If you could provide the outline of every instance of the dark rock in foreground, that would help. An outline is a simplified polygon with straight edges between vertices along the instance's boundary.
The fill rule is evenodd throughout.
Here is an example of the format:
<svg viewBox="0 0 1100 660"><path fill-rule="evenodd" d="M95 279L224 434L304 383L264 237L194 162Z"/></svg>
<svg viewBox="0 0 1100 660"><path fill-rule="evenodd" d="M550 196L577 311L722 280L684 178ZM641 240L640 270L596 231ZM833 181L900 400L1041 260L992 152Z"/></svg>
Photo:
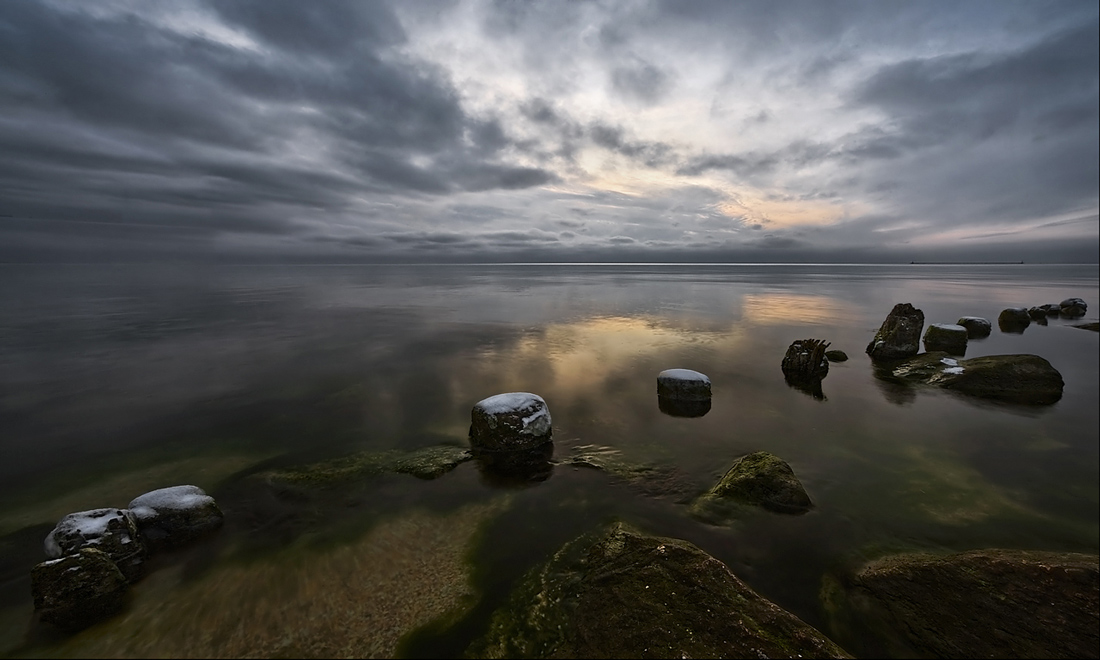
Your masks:
<svg viewBox="0 0 1100 660"><path fill-rule="evenodd" d="M712 489L696 500L691 509L693 514L713 522L721 522L730 517L731 510L740 505L760 506L772 512L794 514L803 514L814 506L789 464L776 456L762 450L745 456L738 460Z"/></svg>
<svg viewBox="0 0 1100 660"><path fill-rule="evenodd" d="M924 323L924 313L908 303L900 303L895 305L866 348L866 352L874 361L885 361L901 359L915 355L919 352L921 335Z"/></svg>
<svg viewBox="0 0 1100 660"><path fill-rule="evenodd" d="M471 412L470 442L473 449L487 451L520 451L533 449L552 440L552 426L551 417L545 401L539 395L523 392L510 392L486 398L474 405Z"/></svg>
<svg viewBox="0 0 1100 660"><path fill-rule="evenodd" d="M94 547L84 547L72 554L35 565L31 571L32 593L35 609L43 621L71 630L78 630L118 612L123 607L128 581L108 554Z"/></svg>
<svg viewBox="0 0 1100 660"><path fill-rule="evenodd" d="M147 550L139 533L137 523L130 511L116 508L102 508L68 514L60 520L44 541L44 551L49 558L58 558L76 553L82 548L93 547L109 556L128 580L135 581L142 576L142 565L147 554Z"/></svg>
<svg viewBox="0 0 1100 660"><path fill-rule="evenodd" d="M831 362L843 362L849 359L847 355L844 351L833 349L835 350L829 350L824 353L825 357Z"/></svg>
<svg viewBox="0 0 1100 660"><path fill-rule="evenodd" d="M957 355L963 355L966 351L969 332L965 326L954 324L938 324L930 324L924 335L924 343L927 351L944 351Z"/></svg>
<svg viewBox="0 0 1100 660"><path fill-rule="evenodd" d="M128 508L136 521L140 532L151 549L159 549L176 547L194 540L221 527L224 517L213 498L207 495L201 488L191 485L182 485L150 491L129 502Z"/></svg>
<svg viewBox="0 0 1100 660"><path fill-rule="evenodd" d="M973 316L965 316L958 319L956 324L964 327L967 331L968 338L974 339L988 337L991 333L991 324L987 319Z"/></svg>
<svg viewBox="0 0 1100 660"><path fill-rule="evenodd" d="M998 317L998 327L1002 332L1020 334L1031 324L1031 318L1026 308L1007 308L1002 310Z"/></svg>
<svg viewBox="0 0 1100 660"><path fill-rule="evenodd" d="M506 605L492 615L489 632L466 649L467 658L670 658L745 657L749 658L852 657L811 626L757 594L733 574L727 566L687 541L645 535L619 523L598 538L583 537L564 546L548 563L525 576Z"/></svg>
<svg viewBox="0 0 1100 660"><path fill-rule="evenodd" d="M964 360L952 358L945 352L929 352L891 366L892 377L908 382L936 386L971 396L1013 403L1043 405L1055 403L1062 397L1064 382L1059 372L1046 360L1038 356L1023 354L987 356Z"/></svg>
<svg viewBox="0 0 1100 660"><path fill-rule="evenodd" d="M988 658L1100 658L1100 575L1097 555L991 549L966 552L943 557L920 554L906 554L889 557L867 564L853 579L844 596L847 615L868 624L887 640L895 657Z"/></svg>

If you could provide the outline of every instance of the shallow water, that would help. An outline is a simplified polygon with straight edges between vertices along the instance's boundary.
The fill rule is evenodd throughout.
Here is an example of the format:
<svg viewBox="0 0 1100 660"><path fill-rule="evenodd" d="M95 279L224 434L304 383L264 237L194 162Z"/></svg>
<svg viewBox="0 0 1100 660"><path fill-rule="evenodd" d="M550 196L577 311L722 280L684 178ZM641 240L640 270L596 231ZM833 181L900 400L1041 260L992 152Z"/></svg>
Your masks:
<svg viewBox="0 0 1100 660"><path fill-rule="evenodd" d="M414 266L5 266L0 268L0 416L0 653L10 656L103 655L278 655L357 655L348 644L310 645L306 637L340 634L316 625L316 613L357 601L354 593L320 606L317 592L330 593L334 570L384 574L388 561L337 561L351 551L401 560L401 584L364 578L361 599L375 608L345 623L393 619L378 645L355 638L372 655L459 656L517 577L574 535L619 518L653 533L689 539L723 561L752 587L860 655L882 650L830 627L818 597L824 578L892 550L950 551L994 547L1098 553L1100 526L1097 334L1070 325L1098 318L1100 280L1096 266L634 265ZM41 540L60 516L75 510L124 505L147 489L193 482L215 495L227 518L218 535L183 552L154 559L126 614L70 638L34 621L28 570L43 558ZM248 474L366 451L465 443L472 405L486 396L509 391L531 391L545 398L553 417L555 459L589 444L614 449L624 459L676 470L678 495L636 488L594 470L559 465L529 483L508 482L468 462L434 482L399 474L365 479L306 501L279 499L250 486ZM992 404L938 392L907 389L876 379L864 348L892 305L910 301L933 324L975 314L995 322L992 336L970 342L966 357L1030 352L1049 359L1066 380L1063 399L1045 408ZM689 517L683 500L709 487L740 455L767 449L790 463L817 507L806 515L751 514L725 528ZM851 358L831 366L819 399L786 385L779 364L789 343L804 338L824 339ZM671 417L658 409L655 375L669 367L703 371L713 382L712 407L701 417ZM1091 305L1085 319L1057 319L1014 335L995 328L1000 309L1056 302L1074 295ZM441 604L409 618L409 602ZM439 529L455 530L452 544L439 541ZM273 600L286 605L277 616L267 613Z"/></svg>

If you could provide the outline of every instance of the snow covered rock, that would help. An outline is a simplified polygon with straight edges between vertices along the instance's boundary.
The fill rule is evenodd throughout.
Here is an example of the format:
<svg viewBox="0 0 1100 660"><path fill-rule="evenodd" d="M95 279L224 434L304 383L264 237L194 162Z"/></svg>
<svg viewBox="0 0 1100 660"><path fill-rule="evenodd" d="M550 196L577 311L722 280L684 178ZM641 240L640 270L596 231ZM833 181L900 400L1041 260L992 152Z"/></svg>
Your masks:
<svg viewBox="0 0 1100 660"><path fill-rule="evenodd" d="M129 509L142 535L149 546L155 549L173 547L190 541L220 527L223 522L223 515L213 498L209 496L199 487L192 485L180 485L156 490L143 494L130 502Z"/></svg>
<svg viewBox="0 0 1100 660"><path fill-rule="evenodd" d="M471 415L470 441L473 448L488 451L518 451L536 448L552 440L552 420L545 401L539 395L523 392L511 392L488 397L474 405Z"/></svg>
<svg viewBox="0 0 1100 660"><path fill-rule="evenodd" d="M67 514L62 518L46 538L44 544L46 555L51 558L57 558L78 553L82 548L93 547L107 554L129 581L134 581L141 576L141 567L147 552L138 530L136 521L128 510L114 508L103 508Z"/></svg>
<svg viewBox="0 0 1100 660"><path fill-rule="evenodd" d="M711 381L706 375L689 369L676 368L662 371L657 375L657 388L658 396L664 398L685 401L703 401L711 399Z"/></svg>

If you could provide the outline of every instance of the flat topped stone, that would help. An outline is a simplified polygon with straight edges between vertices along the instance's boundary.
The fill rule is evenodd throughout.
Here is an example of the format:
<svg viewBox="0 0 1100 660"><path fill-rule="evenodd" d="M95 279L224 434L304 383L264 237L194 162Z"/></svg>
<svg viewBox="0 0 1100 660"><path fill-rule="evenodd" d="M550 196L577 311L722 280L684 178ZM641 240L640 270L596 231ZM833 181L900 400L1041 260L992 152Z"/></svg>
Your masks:
<svg viewBox="0 0 1100 660"><path fill-rule="evenodd" d="M930 351L943 350L952 353L961 354L965 353L969 333L967 328L962 325L956 324L937 323L929 325L924 335L925 349Z"/></svg>
<svg viewBox="0 0 1100 660"><path fill-rule="evenodd" d="M552 440L552 419L544 399L537 395L525 392L511 392L495 395L484 399L473 406L471 416L470 441L473 448L490 451L512 451L534 449Z"/></svg>
<svg viewBox="0 0 1100 660"><path fill-rule="evenodd" d="M711 380L705 375L696 371L680 368L675 368L659 372L657 379L658 396L670 399L694 401L707 400L711 398Z"/></svg>
<svg viewBox="0 0 1100 660"><path fill-rule="evenodd" d="M130 502L129 508L147 542L154 546L167 547L182 544L220 527L223 521L223 515L213 498L209 496L199 487L192 485L181 485L159 489L143 494Z"/></svg>

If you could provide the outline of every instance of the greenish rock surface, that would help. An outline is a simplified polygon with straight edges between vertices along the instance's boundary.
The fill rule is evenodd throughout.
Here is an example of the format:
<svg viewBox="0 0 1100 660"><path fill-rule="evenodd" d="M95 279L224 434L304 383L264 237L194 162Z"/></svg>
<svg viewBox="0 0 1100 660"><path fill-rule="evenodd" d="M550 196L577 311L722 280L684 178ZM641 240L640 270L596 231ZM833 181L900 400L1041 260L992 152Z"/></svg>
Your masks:
<svg viewBox="0 0 1100 660"><path fill-rule="evenodd" d="M843 351L834 349L826 351L824 355L831 362L843 362L849 359L848 355Z"/></svg>
<svg viewBox="0 0 1100 660"><path fill-rule="evenodd" d="M908 303L900 303L894 306L866 348L866 352L874 361L885 361L902 359L915 355L919 352L921 335L924 323L924 313Z"/></svg>
<svg viewBox="0 0 1100 660"><path fill-rule="evenodd" d="M44 541L44 551L49 558L57 558L73 554L83 548L93 547L105 553L132 583L143 576L143 564L148 553L135 518L128 509L101 508L71 513L62 518Z"/></svg>
<svg viewBox="0 0 1100 660"><path fill-rule="evenodd" d="M116 613L122 608L129 581L108 554L96 548L84 547L72 554L35 565L31 571L32 594L35 608L42 620L66 629L80 629Z"/></svg>
<svg viewBox="0 0 1100 660"><path fill-rule="evenodd" d="M830 628L841 628L857 624L880 638L892 657L991 658L1069 658L1100 657L1100 578L1097 555L990 549L940 556L917 553L890 556L869 563L848 579L839 581L830 591L826 608L831 619Z"/></svg>
<svg viewBox="0 0 1100 660"><path fill-rule="evenodd" d="M793 514L805 513L813 507L812 502L789 464L769 452L759 451L743 457L736 462L710 491L700 497L692 504L691 511L694 515L713 522L725 522L739 505L759 506L773 512Z"/></svg>
<svg viewBox="0 0 1100 660"><path fill-rule="evenodd" d="M971 396L1006 402L1033 405L1048 405L1057 402L1062 396L1064 384L1061 374L1045 359L1035 355L1021 354L986 356L967 359L955 359L945 352L936 351L923 354L892 366L891 376L905 382L934 386Z"/></svg>
<svg viewBox="0 0 1100 660"><path fill-rule="evenodd" d="M528 573L512 594L507 604L492 615L489 632L466 649L466 658L577 658L852 657L815 629L752 590L719 561L687 541L646 535L618 522L599 536L585 536L566 545L546 564Z"/></svg>
<svg viewBox="0 0 1100 660"><path fill-rule="evenodd" d="M1100 332L1100 323L1096 322L1092 322L1090 323L1086 323L1073 325L1072 327L1089 330L1096 332Z"/></svg>
<svg viewBox="0 0 1100 660"><path fill-rule="evenodd" d="M936 351L940 350L959 355L965 354L968 337L968 329L964 326L956 324L946 324L939 323L929 325L924 335L924 343L927 351Z"/></svg>
<svg viewBox="0 0 1100 660"><path fill-rule="evenodd" d="M312 464L297 468L267 471L258 475L269 483L299 486L325 487L360 478L391 472L409 474L422 479L435 479L452 470L460 464L473 459L473 455L470 450L451 446L434 446L408 452L393 450L377 452L363 452L344 457Z"/></svg>
<svg viewBox="0 0 1100 660"><path fill-rule="evenodd" d="M557 462L558 466L585 468L601 471L649 495L658 496L683 496L691 490L691 485L685 475L675 468L631 461L623 457L621 451L611 447L590 444L573 447L571 455Z"/></svg>

